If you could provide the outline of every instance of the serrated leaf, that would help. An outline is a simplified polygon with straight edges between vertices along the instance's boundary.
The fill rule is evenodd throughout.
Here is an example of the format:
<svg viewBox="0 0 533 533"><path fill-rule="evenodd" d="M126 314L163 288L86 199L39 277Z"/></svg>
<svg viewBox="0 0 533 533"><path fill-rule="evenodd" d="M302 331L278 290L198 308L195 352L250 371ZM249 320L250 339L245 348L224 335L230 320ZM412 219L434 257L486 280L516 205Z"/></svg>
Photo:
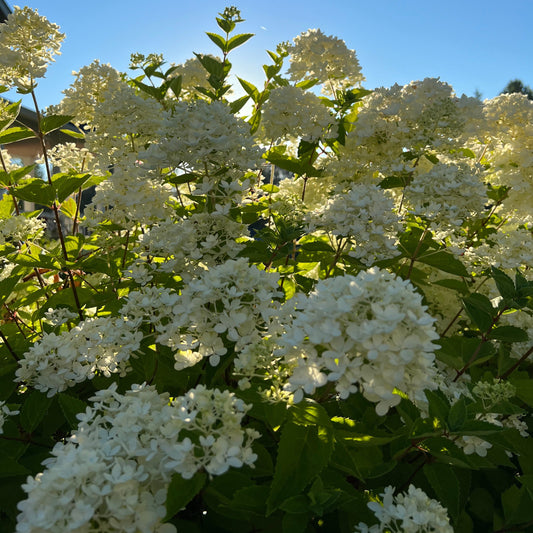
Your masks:
<svg viewBox="0 0 533 533"><path fill-rule="evenodd" d="M290 407L289 413L292 421L296 424L305 426L314 425L323 426L327 427L331 426L331 421L327 412L321 405L307 398Z"/></svg>
<svg viewBox="0 0 533 533"><path fill-rule="evenodd" d="M467 413L466 402L464 397L460 397L451 407L449 412L448 419L448 426L450 429L450 431L458 431L462 429L467 419Z"/></svg>
<svg viewBox="0 0 533 533"><path fill-rule="evenodd" d="M229 40L226 45L226 52L228 52L240 46L246 42L252 37L255 35L250 33L246 33L244 34L238 34L229 39Z"/></svg>
<svg viewBox="0 0 533 533"><path fill-rule="evenodd" d="M69 218L73 220L76 215L77 209L77 205L76 201L72 198L68 198L61 204L60 211L62 213Z"/></svg>
<svg viewBox="0 0 533 533"><path fill-rule="evenodd" d="M53 186L56 192L57 199L60 203L67 199L72 194L77 191L88 181L92 174L74 174L76 175L62 173L52 176Z"/></svg>
<svg viewBox="0 0 533 533"><path fill-rule="evenodd" d="M428 401L428 408L430 417L436 418L446 425L450 410L450 404L445 395L439 390L432 391L430 390L425 390L424 392L426 397Z"/></svg>
<svg viewBox="0 0 533 533"><path fill-rule="evenodd" d="M468 272L462 262L455 256L452 253L442 250L417 256L417 261L427 264L445 272L464 277L468 277Z"/></svg>
<svg viewBox="0 0 533 533"><path fill-rule="evenodd" d="M40 126L41 132L45 135L62 127L70 122L76 116L64 115L50 115L45 117L41 119Z"/></svg>
<svg viewBox="0 0 533 533"><path fill-rule="evenodd" d="M53 205L55 198L54 189L49 184L38 178L28 178L19 186L12 189L13 195L20 199L32 202L49 207Z"/></svg>
<svg viewBox="0 0 533 533"><path fill-rule="evenodd" d="M60 129L60 132L64 134L77 139L83 140L85 139L85 135L83 132L79 131L75 131L71 129L63 128L64 129Z"/></svg>
<svg viewBox="0 0 533 533"><path fill-rule="evenodd" d="M251 83L239 77L237 77L238 80L241 85L245 91L252 99L255 103L257 103L259 99L259 92L257 88Z"/></svg>
<svg viewBox="0 0 533 533"><path fill-rule="evenodd" d="M53 399L47 397L42 393L37 391L33 391L25 398L20 411L20 421L24 430L30 433L35 429L44 418Z"/></svg>
<svg viewBox="0 0 533 533"><path fill-rule="evenodd" d="M2 120L0 120L0 130L3 130L10 126L16 119L19 113L21 105L21 99L8 105L2 109Z"/></svg>
<svg viewBox="0 0 533 533"><path fill-rule="evenodd" d="M500 294L503 298L513 299L517 296L516 292L515 285L510 277L502 271L494 267L491 268L493 278Z"/></svg>
<svg viewBox="0 0 533 533"><path fill-rule="evenodd" d="M423 467L423 471L426 478L435 492L437 499L448 511L453 521L459 516L461 510L460 508L461 494L459 481L452 466L439 463L427 464Z"/></svg>
<svg viewBox="0 0 533 533"><path fill-rule="evenodd" d="M185 479L179 474L174 474L168 487L166 503L166 515L162 522L170 520L176 514L186 506L203 488L207 479L207 475L202 472L198 472L190 479Z"/></svg>
<svg viewBox="0 0 533 533"><path fill-rule="evenodd" d="M333 440L331 432L324 428L316 426L302 426L288 421L282 429L274 475L269 496L267 500L267 515L271 514L288 498L299 494L315 476L319 474L329 462L333 449Z"/></svg>
<svg viewBox="0 0 533 533"><path fill-rule="evenodd" d="M218 34L210 32L206 32L206 34L215 45L219 47L219 49L223 52L227 52L227 45L226 41L224 37Z"/></svg>
<svg viewBox="0 0 533 533"><path fill-rule="evenodd" d="M78 426L79 422L76 415L85 411L87 407L86 403L80 399L69 395L64 393L59 393L57 396L60 407L67 421L72 429L76 428Z"/></svg>
<svg viewBox="0 0 533 533"><path fill-rule="evenodd" d="M496 315L496 311L493 307L491 301L485 296L475 292L463 300L465 310L472 321L479 329L480 331L485 332L489 331L493 324L493 319Z"/></svg>
<svg viewBox="0 0 533 533"><path fill-rule="evenodd" d="M8 144L30 138L36 137L35 133L30 129L26 127L12 127L5 130L0 133L0 144Z"/></svg>
<svg viewBox="0 0 533 533"><path fill-rule="evenodd" d="M505 342L510 343L521 342L525 342L529 340L528 333L524 330L515 326L501 326L493 329L489 332L488 338Z"/></svg>
<svg viewBox="0 0 533 533"><path fill-rule="evenodd" d="M312 79L308 80L304 80L299 82L295 84L295 87L301 88L301 89L305 90L309 89L313 87L319 83L319 79Z"/></svg>
<svg viewBox="0 0 533 533"><path fill-rule="evenodd" d="M236 114L242 109L249 99L249 95L246 95L230 103L230 109L232 114Z"/></svg>

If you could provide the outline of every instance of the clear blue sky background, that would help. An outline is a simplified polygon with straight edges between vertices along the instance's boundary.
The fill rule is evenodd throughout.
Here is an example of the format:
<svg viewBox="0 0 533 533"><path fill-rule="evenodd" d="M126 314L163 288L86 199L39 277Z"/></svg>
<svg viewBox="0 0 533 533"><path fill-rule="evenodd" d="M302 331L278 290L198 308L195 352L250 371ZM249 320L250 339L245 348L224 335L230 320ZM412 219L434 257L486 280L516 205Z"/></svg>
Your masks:
<svg viewBox="0 0 533 533"><path fill-rule="evenodd" d="M71 73L97 58L122 71L127 71L131 52L163 53L168 62L180 63L193 56L193 52L216 53L216 48L203 32L218 30L214 18L225 6L235 4L246 21L238 26L238 31L257 34L248 43L232 52L230 58L238 75L261 86L263 82L262 64L271 62L265 49L274 50L278 42L289 40L310 28L319 28L328 35L335 35L345 40L349 48L355 49L365 75L367 88L405 83L426 77L439 77L453 86L458 94L473 95L477 88L485 99L495 97L511 79L518 78L533 87L533 0L280 0L92 0L8 0L9 5L27 5L59 25L66 36L60 55L38 87L37 95L41 108L61 101L61 91L73 81Z"/></svg>

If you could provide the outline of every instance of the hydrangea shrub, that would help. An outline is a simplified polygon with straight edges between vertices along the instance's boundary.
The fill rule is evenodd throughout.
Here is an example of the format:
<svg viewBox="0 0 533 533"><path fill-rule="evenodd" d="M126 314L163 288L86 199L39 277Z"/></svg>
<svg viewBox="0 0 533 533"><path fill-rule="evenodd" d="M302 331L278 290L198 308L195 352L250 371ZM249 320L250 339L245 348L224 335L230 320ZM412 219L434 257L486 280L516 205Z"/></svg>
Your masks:
<svg viewBox="0 0 533 533"><path fill-rule="evenodd" d="M253 35L235 31L244 22L237 7L229 7L216 18L219 33L207 32L220 55L197 53L183 64L167 64L162 56L133 54L129 74L96 61L80 70L59 104L43 111L37 105L38 84L64 39L58 28L30 8L17 8L0 27L0 83L32 96L38 121L34 130L17 123L21 102L0 102L0 304L0 531L24 533L170 533L179 532L386 533L530 531L533 526L532 367L533 339L533 102L511 93L484 102L455 94L452 87L436 78L367 91L357 55L340 39L313 28L268 52L263 88L233 75L230 56ZM33 137L41 144L42 177L15 163L4 146ZM47 135L61 128L72 141L50 149ZM82 203L82 192L96 189L88 206ZM47 217L54 225L57 239L45 231Z"/></svg>

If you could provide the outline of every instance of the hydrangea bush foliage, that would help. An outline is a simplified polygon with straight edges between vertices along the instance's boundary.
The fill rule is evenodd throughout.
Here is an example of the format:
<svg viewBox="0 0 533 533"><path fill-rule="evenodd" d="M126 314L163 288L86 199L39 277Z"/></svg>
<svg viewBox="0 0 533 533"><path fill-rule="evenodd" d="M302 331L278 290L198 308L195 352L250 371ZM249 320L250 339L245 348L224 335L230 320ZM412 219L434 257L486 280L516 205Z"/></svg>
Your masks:
<svg viewBox="0 0 533 533"><path fill-rule="evenodd" d="M253 35L235 30L244 20L233 6L216 17L217 30L206 34L219 50L219 56L198 53L181 65L167 64L161 56L134 54L128 74L96 61L78 71L61 104L43 111L37 106L38 83L64 38L58 27L28 8L17 9L0 28L0 81L33 98L38 121L35 130L19 124L20 101L0 103L0 264L0 531L24 533L323 532L488 532L531 531L533 527L532 365L533 341L533 103L521 94L507 94L484 102L456 94L449 85L435 78L367 91L357 55L340 39L312 29L268 52L263 88L233 75L230 56ZM5 146L30 137L41 143L41 177L11 159ZM70 134L73 141L50 149L48 135L58 129ZM57 239L45 230L44 217L51 218ZM91 203L84 207L81 193L94 189Z"/></svg>

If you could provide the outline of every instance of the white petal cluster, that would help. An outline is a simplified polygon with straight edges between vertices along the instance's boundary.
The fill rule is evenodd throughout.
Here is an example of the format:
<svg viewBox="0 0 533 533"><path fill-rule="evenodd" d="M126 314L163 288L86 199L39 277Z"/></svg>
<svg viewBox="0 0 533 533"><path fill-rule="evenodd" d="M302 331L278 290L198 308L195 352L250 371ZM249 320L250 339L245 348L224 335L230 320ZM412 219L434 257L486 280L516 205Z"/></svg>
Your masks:
<svg viewBox="0 0 533 533"><path fill-rule="evenodd" d="M6 419L6 417L13 416L19 414L19 411L10 409L6 404L5 401L0 401L0 436L3 432L3 427L5 423Z"/></svg>
<svg viewBox="0 0 533 533"><path fill-rule="evenodd" d="M32 90L36 85L35 80L44 77L49 63L54 60L53 56L59 53L61 43L65 36L59 30L59 26L48 21L45 17L39 16L38 12L28 7L20 8L16 6L8 16L6 22L0 25L0 85L19 88L23 90Z"/></svg>
<svg viewBox="0 0 533 533"><path fill-rule="evenodd" d="M129 327L128 323L119 318L112 319L104 317L86 319L70 330L57 335L53 333L47 333L25 353L16 372L17 380L33 386L50 397L76 384L92 378L98 373L107 377L115 373L124 376L129 368L129 360L135 350L139 348L142 334Z"/></svg>
<svg viewBox="0 0 533 533"><path fill-rule="evenodd" d="M46 227L46 223L42 220L38 218L28 218L23 215L15 215L8 218L0 219L0 244L3 244L7 241L16 241L14 242L24 241L37 238L42 235Z"/></svg>
<svg viewBox="0 0 533 533"><path fill-rule="evenodd" d="M67 441L57 443L52 452L52 457L44 461L45 470L33 478L29 477L23 488L29 496L18 504L19 512L16 533L47 531L86 533L176 533L175 526L159 523L166 513L165 504L167 490L172 474L177 473L188 479L201 469L212 475L224 474L230 467L253 466L257 456L252 452L251 443L260 435L253 430L242 430L241 422L249 407L228 391L210 390L200 386L170 401L167 394L158 394L155 387L135 385L124 394L118 394L115 384L107 389L98 391L92 399L93 405L79 416L79 427Z"/></svg>
<svg viewBox="0 0 533 533"><path fill-rule="evenodd" d="M484 140L486 144L485 159L491 166L490 180L492 184L510 186L509 196L504 201L504 206L511 210L517 210L517 216L533 216L533 209L531 199L533 195L533 102L525 95L514 93L504 94L490 100L485 101L483 109L486 121Z"/></svg>
<svg viewBox="0 0 533 533"><path fill-rule="evenodd" d="M189 278L196 272L201 272L223 262L229 258L234 259L242 248L244 244L236 242L236 239L249 236L247 226L233 221L223 213L216 212L212 213L195 213L188 218L179 220L167 219L147 230L139 239L140 244L139 250L147 253L151 256L165 258L164 262L159 264L160 269L167 272L173 272L184 278Z"/></svg>
<svg viewBox="0 0 533 533"><path fill-rule="evenodd" d="M346 398L360 389L364 397L377 404L376 413L383 415L402 400L396 389L400 390L416 401L425 401L424 388L435 389L433 380L436 373L434 352L437 346L431 342L439 337L433 326L434 319L427 313L421 298L409 281L397 278L383 270L373 268L356 276L347 275L319 281L311 295L298 301L300 310L279 342L284 346L288 357L300 357L293 375L286 385L287 390L295 392L295 401L299 401L304 393L311 394L327 381L335 382L335 387L341 398Z"/></svg>
<svg viewBox="0 0 533 533"><path fill-rule="evenodd" d="M320 83L324 84L323 92L332 95L335 91L357 86L364 80L359 62L354 50L348 49L344 41L334 36L327 36L319 29L310 29L295 38L292 45L287 48L290 55L290 65L288 72L291 79L296 81L311 80L317 79Z"/></svg>
<svg viewBox="0 0 533 533"><path fill-rule="evenodd" d="M87 133L86 138L87 148L96 155L101 168L108 168L111 164L115 166L125 159L128 166L128 154L136 154L149 143L157 140L162 118L162 107L155 99L144 97L124 81L120 81L101 93L101 100L97 102L94 108L94 114L95 130Z"/></svg>
<svg viewBox="0 0 533 533"><path fill-rule="evenodd" d="M488 201L486 189L479 171L466 164L446 162L438 162L427 172L417 174L405 190L404 202L409 211L430 221L441 231L448 227L456 227L461 225L465 219L481 217L486 211L485 206Z"/></svg>
<svg viewBox="0 0 533 533"><path fill-rule="evenodd" d="M278 285L279 275L275 273L268 273L248 264L248 260L244 259L230 260L207 271L198 278L193 280L184 288L180 297L173 306L169 321L165 323L159 320L155 325L157 342L175 349L176 369L187 367L206 357L214 367L218 364L221 356L227 353L225 342L234 343L234 349L237 353L248 344L257 342L262 338L263 334L272 324L279 311L280 304L276 301L281 295Z"/></svg>
<svg viewBox="0 0 533 533"><path fill-rule="evenodd" d="M86 225L91 227L107 220L128 229L132 228L138 224L152 224L166 219L171 212L171 206L176 200L172 195L173 191L172 186L163 182L141 167L133 167L128 170L117 167L111 176L96 187L96 192L91 204L85 209Z"/></svg>
<svg viewBox="0 0 533 533"><path fill-rule="evenodd" d="M284 86L272 90L268 100L263 106L261 124L262 129L261 136L267 142L278 142L288 139L296 139L300 138L312 142L321 138L338 135L334 127L335 119L317 96L300 88L292 86Z"/></svg>
<svg viewBox="0 0 533 533"><path fill-rule="evenodd" d="M367 505L374 513L380 523L370 527L362 522L355 529L355 533L453 533L453 529L449 522L447 511L438 501L430 498L420 489L415 487L411 483L407 492L394 495L394 489L391 485L385 488L381 496L382 502L371 502Z"/></svg>
<svg viewBox="0 0 533 533"><path fill-rule="evenodd" d="M93 155L88 148L78 146L74 143L61 143L47 149L47 156L50 166L59 168L60 172L68 173L70 172L79 173L90 172L94 174L103 174ZM40 158L36 163L44 164L44 158Z"/></svg>
<svg viewBox="0 0 533 533"><path fill-rule="evenodd" d="M51 109L54 113L74 116L73 122L78 125L82 125L86 128L92 128L95 124L95 108L97 104L103 101L105 92L109 91L111 94L123 84L122 74L108 64L101 64L99 60L95 60L89 65L83 67L77 72L73 72L75 80L68 89L63 91L64 97L60 104L56 107Z"/></svg>
<svg viewBox="0 0 533 533"><path fill-rule="evenodd" d="M194 170L209 175L224 168L243 171L260 166L261 152L254 144L249 132L249 126L241 119L233 115L227 105L220 101L209 103L203 100L199 100L192 102L180 102L163 120L159 133L161 140L159 144L151 146L141 157L146 159L148 164L160 168L176 168L189 171Z"/></svg>
<svg viewBox="0 0 533 533"><path fill-rule="evenodd" d="M309 213L306 218L309 224L310 231L321 230L337 236L349 238L355 245L353 249L348 252L351 256L358 258L369 267L377 261L394 255L395 247L397 243L397 235L401 230L400 218L395 211L393 200L387 192L375 185L360 184L354 186L348 193L333 196L321 207Z"/></svg>

